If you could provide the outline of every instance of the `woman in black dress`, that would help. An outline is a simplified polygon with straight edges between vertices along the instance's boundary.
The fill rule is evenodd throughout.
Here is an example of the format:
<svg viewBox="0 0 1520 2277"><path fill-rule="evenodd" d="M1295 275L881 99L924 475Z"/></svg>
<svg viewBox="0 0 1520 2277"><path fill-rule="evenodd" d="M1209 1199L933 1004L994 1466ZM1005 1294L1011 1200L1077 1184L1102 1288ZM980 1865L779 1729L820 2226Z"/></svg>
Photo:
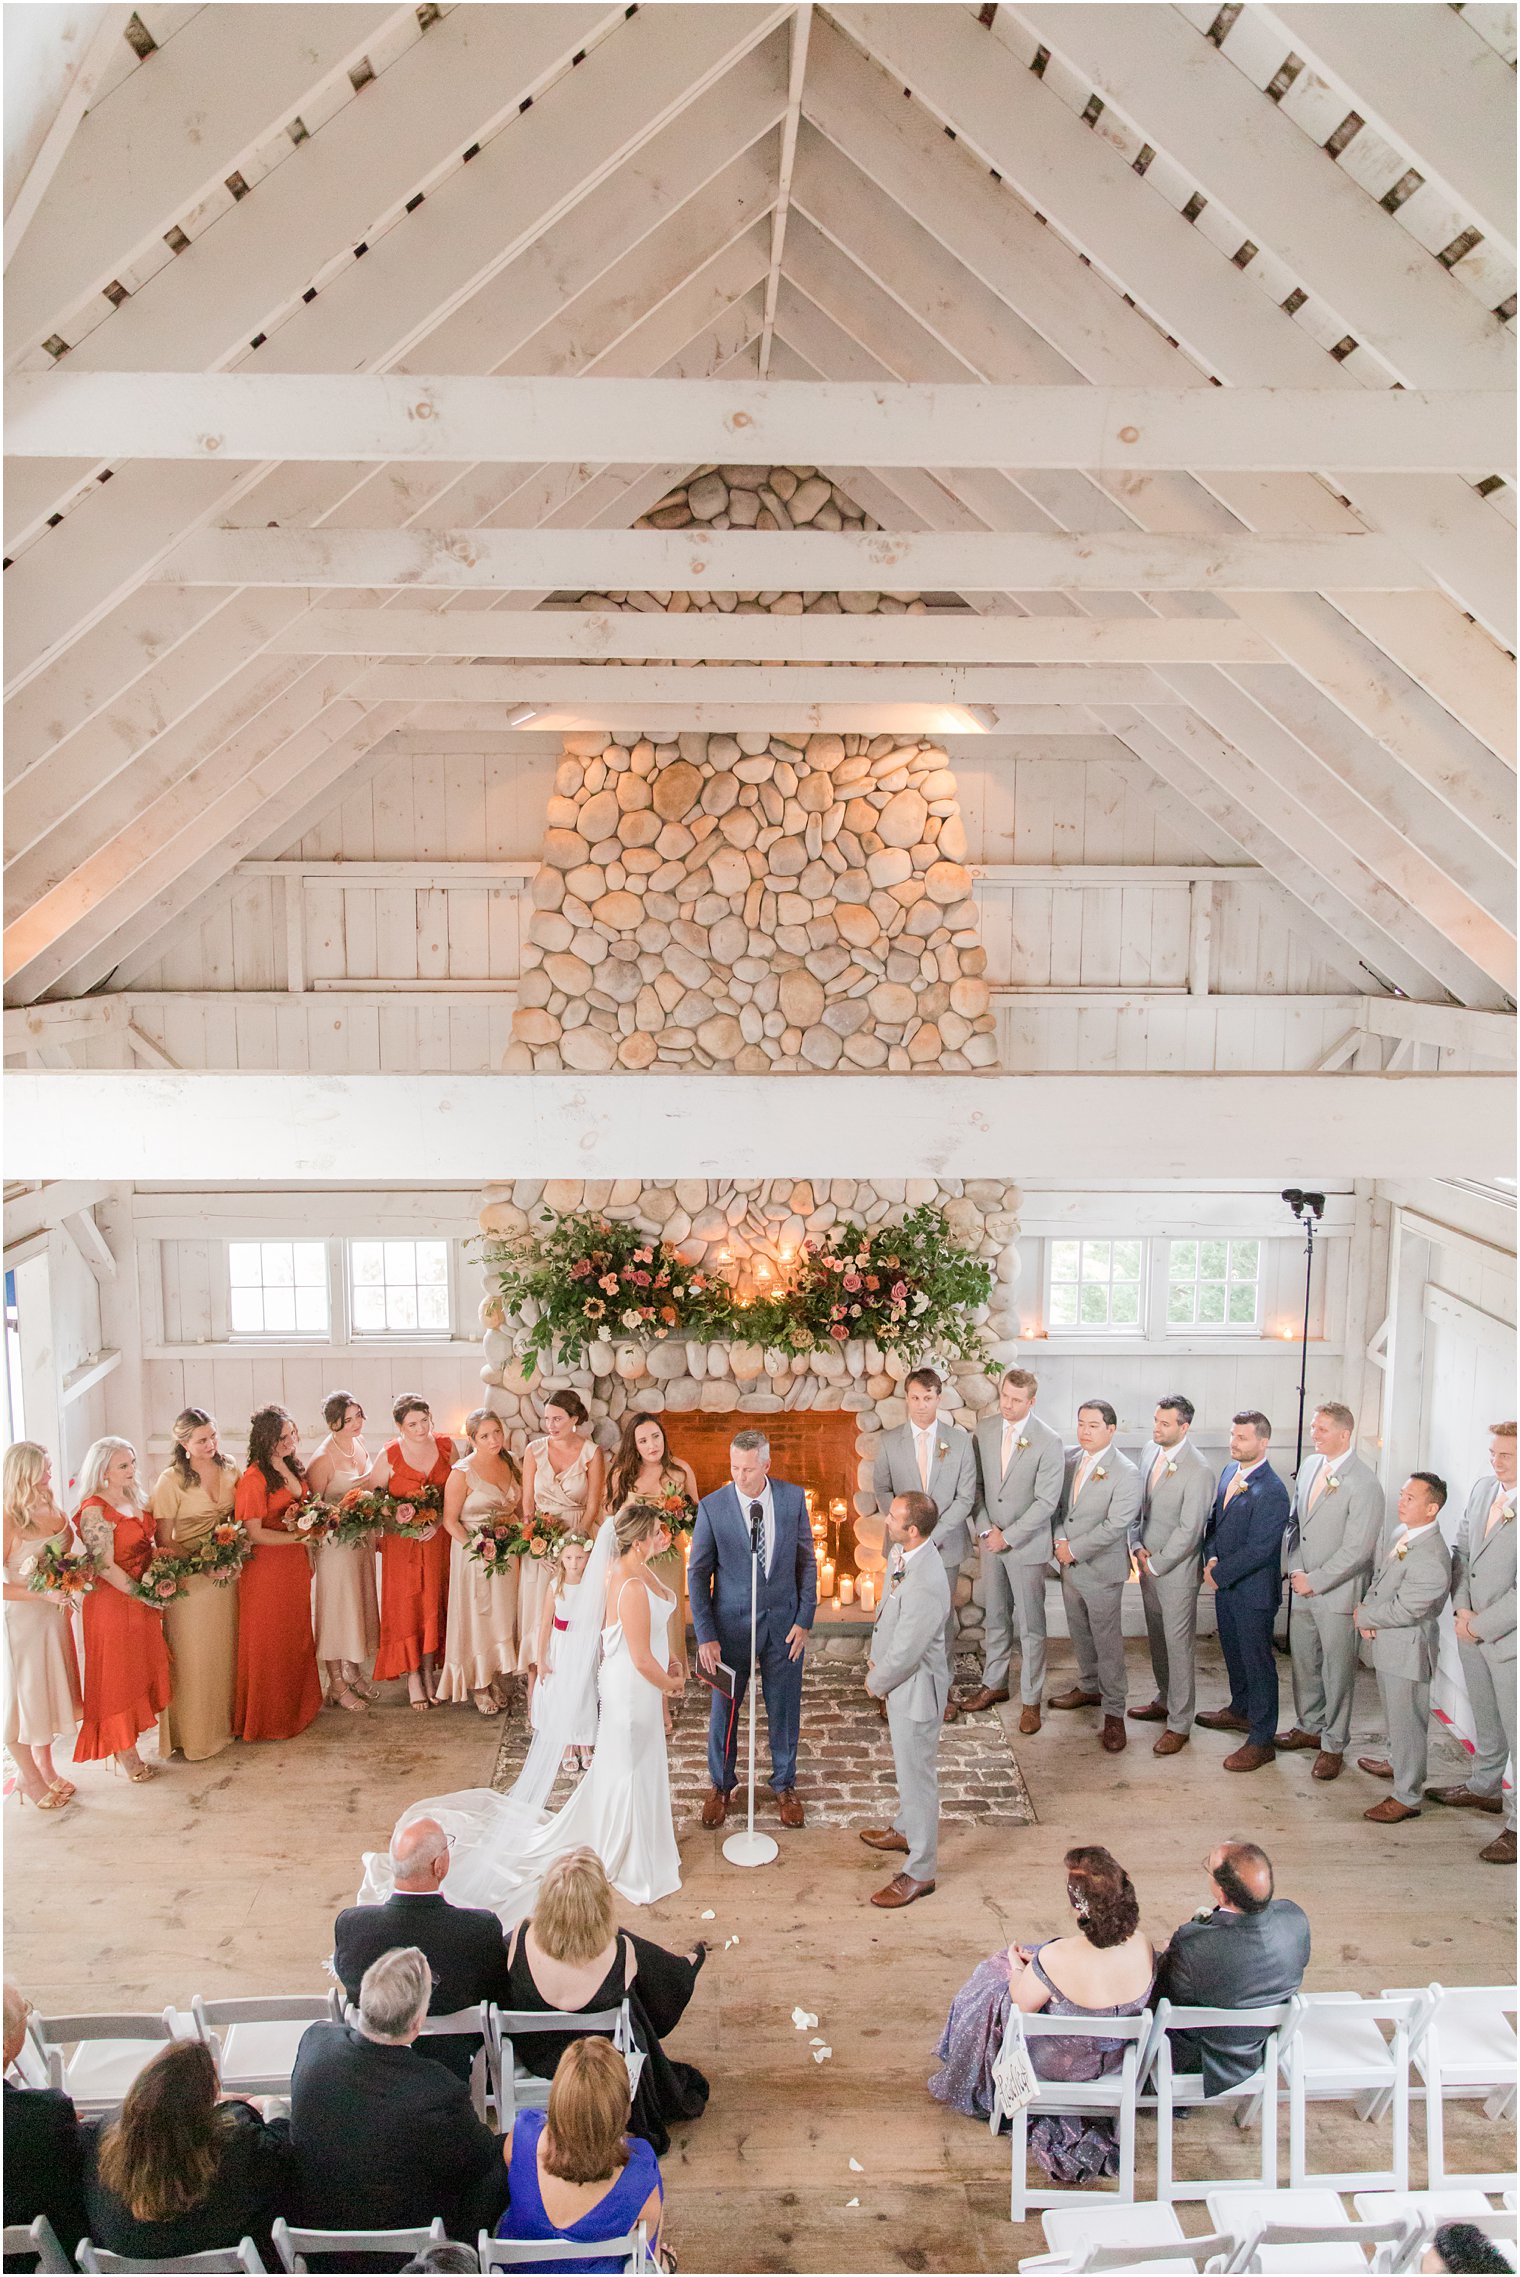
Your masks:
<svg viewBox="0 0 1520 2277"><path fill-rule="evenodd" d="M233 2246L249 2235L267 2266L275 2266L270 2230L275 2216L295 2213L292 2158L285 2119L266 2123L246 2101L221 2101L213 2051L201 2041L173 2042L152 2059L127 2090L120 2113L95 2133L86 2158L85 2203L89 2238L106 2251L149 2263Z"/></svg>
<svg viewBox="0 0 1520 2277"><path fill-rule="evenodd" d="M671 2123L699 2118L707 2105L710 2085L697 2067L667 2056L661 2042L676 2027L690 2002L707 1950L701 1941L685 1959L616 1925L612 1888L597 1853L583 1847L556 1860L546 1872L531 1920L511 1933L504 2009L591 2013L615 2008L628 1999L636 2044L646 2057L634 2098L630 2133L648 2142L659 2156L669 2149ZM541 2077L552 2078L570 2034L514 2035L514 2052L523 2067Z"/></svg>

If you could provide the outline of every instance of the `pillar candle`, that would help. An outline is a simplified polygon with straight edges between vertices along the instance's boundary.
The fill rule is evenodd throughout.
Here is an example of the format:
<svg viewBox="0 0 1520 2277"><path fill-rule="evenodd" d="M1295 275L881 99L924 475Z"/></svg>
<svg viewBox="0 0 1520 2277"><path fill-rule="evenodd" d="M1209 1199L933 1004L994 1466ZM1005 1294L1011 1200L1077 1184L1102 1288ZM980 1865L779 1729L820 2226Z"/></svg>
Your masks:
<svg viewBox="0 0 1520 2277"><path fill-rule="evenodd" d="M860 1577L859 1586L859 1606L864 1611L875 1611L875 1584L873 1576L867 1574Z"/></svg>
<svg viewBox="0 0 1520 2277"><path fill-rule="evenodd" d="M835 1586L835 1566L832 1560L824 1560L819 1572L819 1595L821 1599L830 1599L834 1596Z"/></svg>
<svg viewBox="0 0 1520 2277"><path fill-rule="evenodd" d="M841 1605L848 1606L853 1604L855 1593L854 1576L845 1573L838 1578L838 1597Z"/></svg>

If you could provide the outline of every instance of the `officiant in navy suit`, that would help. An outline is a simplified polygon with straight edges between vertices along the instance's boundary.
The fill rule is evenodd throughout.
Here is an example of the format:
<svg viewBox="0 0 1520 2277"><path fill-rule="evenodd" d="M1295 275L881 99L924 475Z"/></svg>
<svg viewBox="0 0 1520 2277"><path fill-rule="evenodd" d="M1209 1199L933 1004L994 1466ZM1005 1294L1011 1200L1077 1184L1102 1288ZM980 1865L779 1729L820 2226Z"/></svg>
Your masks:
<svg viewBox="0 0 1520 2277"><path fill-rule="evenodd" d="M702 1499L697 1510L688 1569L688 1588L700 1666L711 1675L721 1659L736 1671L733 1701L715 1690L711 1708L708 1755L710 1786L702 1811L702 1824L713 1829L724 1824L735 1782L739 1712L747 1690L750 1662L752 1536L758 1527L760 1544L756 1652L769 1732L773 1787L783 1827L802 1827L805 1809L794 1791L804 1655L818 1600L816 1562L804 1495L799 1486L769 1478L770 1447L762 1430L743 1430L731 1441L731 1484Z"/></svg>

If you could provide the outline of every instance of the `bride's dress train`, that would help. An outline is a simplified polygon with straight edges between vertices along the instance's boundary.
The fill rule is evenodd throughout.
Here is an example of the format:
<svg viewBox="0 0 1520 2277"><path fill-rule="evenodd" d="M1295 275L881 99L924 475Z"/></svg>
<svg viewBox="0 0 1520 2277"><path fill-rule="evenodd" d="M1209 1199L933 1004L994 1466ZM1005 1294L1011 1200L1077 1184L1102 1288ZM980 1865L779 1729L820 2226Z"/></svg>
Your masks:
<svg viewBox="0 0 1520 2277"><path fill-rule="evenodd" d="M598 1736L591 1766L563 1807L547 1820L512 1795L473 1790L425 1800L407 1808L397 1827L422 1817L436 1820L453 1841L446 1894L454 1904L491 1908L509 1926L531 1911L543 1874L554 1859L584 1845L598 1853L615 1888L632 1904L650 1905L680 1889L679 1855L674 1834L662 1694L633 1664L621 1621L616 1617L601 1629ZM669 1664L669 1630L675 1603L649 1589L650 1655L661 1668ZM367 1853L359 1903L382 1902L393 1891L389 1857Z"/></svg>

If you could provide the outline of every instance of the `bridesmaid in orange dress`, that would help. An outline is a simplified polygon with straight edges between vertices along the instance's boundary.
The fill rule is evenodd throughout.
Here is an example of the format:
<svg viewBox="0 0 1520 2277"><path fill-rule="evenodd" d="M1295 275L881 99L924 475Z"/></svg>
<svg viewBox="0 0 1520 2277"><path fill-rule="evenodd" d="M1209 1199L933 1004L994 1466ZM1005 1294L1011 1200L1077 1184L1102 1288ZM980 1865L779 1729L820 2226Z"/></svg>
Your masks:
<svg viewBox="0 0 1520 2277"><path fill-rule="evenodd" d="M437 1668L443 1652L452 1539L442 1525L441 1514L430 1537L418 1542L387 1534L381 1540L380 1642L373 1670L377 1681L405 1674L412 1708L423 1711L437 1704ZM442 1489L451 1474L457 1451L449 1436L434 1433L431 1409L424 1399L407 1394L392 1407L399 1438L388 1445L364 1483L403 1499L417 1494L426 1483Z"/></svg>
<svg viewBox="0 0 1520 2277"><path fill-rule="evenodd" d="M246 1741L290 1739L306 1728L320 1712L323 1697L312 1631L312 1565L305 1541L288 1529L287 1518L308 1498L309 1485L297 1452L296 1424L284 1409L271 1405L251 1418L247 1466L238 1482L235 1511L256 1546L239 1578L238 1652L233 1721L234 1735Z"/></svg>
<svg viewBox="0 0 1520 2277"><path fill-rule="evenodd" d="M99 1562L101 1578L83 1601L84 1709L73 1761L83 1762L113 1757L133 1783L145 1783L157 1774L138 1755L136 1741L168 1707L171 1695L170 1667L161 1614L131 1593L155 1551L155 1526L138 1479L136 1451L126 1439L105 1436L86 1452L80 1475L81 1503L75 1522L80 1536Z"/></svg>

